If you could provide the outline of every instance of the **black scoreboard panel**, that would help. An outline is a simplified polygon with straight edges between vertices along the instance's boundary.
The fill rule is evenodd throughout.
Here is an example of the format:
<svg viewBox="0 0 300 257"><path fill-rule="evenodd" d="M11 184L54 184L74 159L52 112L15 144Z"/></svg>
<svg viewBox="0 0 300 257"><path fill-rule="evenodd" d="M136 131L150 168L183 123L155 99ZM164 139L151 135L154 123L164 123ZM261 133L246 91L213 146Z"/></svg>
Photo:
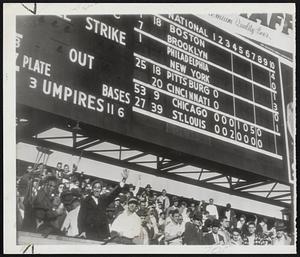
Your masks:
<svg viewBox="0 0 300 257"><path fill-rule="evenodd" d="M288 176L286 160L282 99L278 58L224 31L209 24L193 15L172 15L135 15L69 16L64 18L55 16L17 16L17 61L17 103L23 104L60 115L143 141L148 142L212 162L230 169L254 173L281 181L288 182Z"/></svg>

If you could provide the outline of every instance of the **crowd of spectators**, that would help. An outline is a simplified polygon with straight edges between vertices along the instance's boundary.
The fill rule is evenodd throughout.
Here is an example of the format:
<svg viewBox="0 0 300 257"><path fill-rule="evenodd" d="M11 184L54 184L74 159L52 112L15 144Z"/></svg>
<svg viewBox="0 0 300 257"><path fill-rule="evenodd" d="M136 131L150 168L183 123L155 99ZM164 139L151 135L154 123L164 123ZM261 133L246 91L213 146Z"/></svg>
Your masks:
<svg viewBox="0 0 300 257"><path fill-rule="evenodd" d="M276 222L270 227L266 218L256 218L247 220L245 215L237 215L228 203L223 211L220 211L211 197L208 204L204 201L187 201L176 196L170 196L165 189L158 193L152 190L150 183L143 189L140 177L137 185L127 185L128 170L122 170L120 183L116 185L105 185L100 179L94 179L82 173L78 173L74 165L71 170L69 165L59 162L54 170L41 163L35 167L29 165L25 173L17 180L17 229L23 231L36 232L47 238L49 234L103 241L104 243L113 242L124 244L167 245L287 245L292 244L291 237L287 234L286 227L283 222Z"/></svg>

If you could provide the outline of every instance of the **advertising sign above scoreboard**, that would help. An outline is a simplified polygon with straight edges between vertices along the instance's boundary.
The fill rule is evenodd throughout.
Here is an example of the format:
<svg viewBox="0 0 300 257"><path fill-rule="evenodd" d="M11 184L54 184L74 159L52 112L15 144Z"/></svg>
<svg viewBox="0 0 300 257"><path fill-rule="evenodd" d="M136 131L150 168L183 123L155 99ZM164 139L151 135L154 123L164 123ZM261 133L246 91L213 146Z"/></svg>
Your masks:
<svg viewBox="0 0 300 257"><path fill-rule="evenodd" d="M193 15L103 15L101 16L18 16L16 30L16 63L17 103L53 113L136 139L170 149L235 170L254 173L280 181L287 182L288 177L285 146L283 109L279 62L276 57L216 27Z"/></svg>

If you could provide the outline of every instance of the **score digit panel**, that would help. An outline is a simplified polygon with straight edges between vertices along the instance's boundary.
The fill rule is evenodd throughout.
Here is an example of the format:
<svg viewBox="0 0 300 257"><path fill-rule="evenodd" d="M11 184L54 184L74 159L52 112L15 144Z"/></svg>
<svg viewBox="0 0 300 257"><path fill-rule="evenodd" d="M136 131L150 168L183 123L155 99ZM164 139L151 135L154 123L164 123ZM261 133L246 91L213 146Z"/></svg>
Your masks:
<svg viewBox="0 0 300 257"><path fill-rule="evenodd" d="M213 26L193 15L139 15L119 16L105 15L103 16L68 16L68 20L52 16L17 17L17 102L50 112L55 113L146 142L151 143L193 156L224 168L255 173L282 181L287 181L286 161L284 144L280 76L278 58L255 47L232 35Z"/></svg>

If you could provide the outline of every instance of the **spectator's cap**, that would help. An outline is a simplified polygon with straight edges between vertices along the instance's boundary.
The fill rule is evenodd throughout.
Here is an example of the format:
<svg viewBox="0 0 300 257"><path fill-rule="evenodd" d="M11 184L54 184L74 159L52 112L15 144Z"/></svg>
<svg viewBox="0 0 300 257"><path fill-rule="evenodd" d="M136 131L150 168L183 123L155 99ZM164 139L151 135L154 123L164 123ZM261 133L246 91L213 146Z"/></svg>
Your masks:
<svg viewBox="0 0 300 257"><path fill-rule="evenodd" d="M99 183L101 186L102 188L103 186L103 182L100 180L97 179L95 180L91 183L91 187L93 188L95 184Z"/></svg>
<svg viewBox="0 0 300 257"><path fill-rule="evenodd" d="M131 197L130 199L129 197L128 204L133 203L137 205L138 203L138 199L135 197Z"/></svg>
<svg viewBox="0 0 300 257"><path fill-rule="evenodd" d="M128 188L129 186L129 190L130 188L134 189L136 187L132 184L129 184Z"/></svg>
<svg viewBox="0 0 300 257"><path fill-rule="evenodd" d="M187 204L184 200L183 202L182 200L181 205L187 206Z"/></svg>
<svg viewBox="0 0 300 257"><path fill-rule="evenodd" d="M212 227L220 227L220 223L219 220L215 219L212 221Z"/></svg>
<svg viewBox="0 0 300 257"><path fill-rule="evenodd" d="M81 198L81 194L79 189L75 188L73 188L72 187L71 192L73 196L73 197L77 198Z"/></svg>
<svg viewBox="0 0 300 257"><path fill-rule="evenodd" d="M147 183L146 188L148 188L152 189L151 185L149 183L148 185Z"/></svg>
<svg viewBox="0 0 300 257"><path fill-rule="evenodd" d="M206 219L204 223L205 227L212 227L212 221L210 219L207 219L207 221Z"/></svg>
<svg viewBox="0 0 300 257"><path fill-rule="evenodd" d="M231 204L229 203L227 203L226 207L229 208L231 208Z"/></svg>
<svg viewBox="0 0 300 257"><path fill-rule="evenodd" d="M201 213L197 212L193 215L193 219L196 220L202 221L202 217Z"/></svg>
<svg viewBox="0 0 300 257"><path fill-rule="evenodd" d="M286 231L286 226L283 224L278 224L277 226L276 224L276 228L275 226L276 231Z"/></svg>
<svg viewBox="0 0 300 257"><path fill-rule="evenodd" d="M178 197L174 196L172 199L173 202L178 202L179 201Z"/></svg>
<svg viewBox="0 0 300 257"><path fill-rule="evenodd" d="M73 195L71 191L63 191L60 196L61 200L61 201L64 205L69 204L71 204L73 200Z"/></svg>
<svg viewBox="0 0 300 257"><path fill-rule="evenodd" d="M120 201L120 197L116 197L115 200L116 201Z"/></svg>

